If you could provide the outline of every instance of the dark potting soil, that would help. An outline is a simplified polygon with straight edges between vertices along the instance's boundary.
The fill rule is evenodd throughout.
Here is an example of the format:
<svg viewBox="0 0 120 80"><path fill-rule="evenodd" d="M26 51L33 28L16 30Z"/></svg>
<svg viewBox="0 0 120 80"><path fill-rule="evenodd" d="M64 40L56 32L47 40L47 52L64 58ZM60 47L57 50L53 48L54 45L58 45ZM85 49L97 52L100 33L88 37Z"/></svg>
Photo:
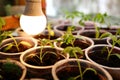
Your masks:
<svg viewBox="0 0 120 80"><path fill-rule="evenodd" d="M97 63L107 66L112 67L120 67L120 59L116 56L114 55L110 56L109 60L107 60L108 51L107 53L107 51L103 51L105 52L103 53L102 54L100 50L95 50L97 51L92 51L89 53L89 57L94 61ZM113 54L115 53L110 53Z"/></svg>
<svg viewBox="0 0 120 80"><path fill-rule="evenodd" d="M58 70L57 75L60 80L68 80L69 78L78 76L80 73L78 67L72 66L66 66ZM86 72L83 76L83 80L107 80L106 77L105 77L98 73L96 75L92 70L91 72L90 70ZM80 77L75 80L81 80ZM84 70L84 68L81 69Z"/></svg>
<svg viewBox="0 0 120 80"><path fill-rule="evenodd" d="M38 35L33 38L39 39L43 39L46 38L44 39L49 39L49 34L44 35L40 34L42 35ZM53 35L55 36L50 36L50 40L53 40L58 38L60 36Z"/></svg>
<svg viewBox="0 0 120 80"><path fill-rule="evenodd" d="M91 45L87 40L85 41L81 39L77 39L79 38L75 39L74 44L73 42L75 48L76 47L81 47L79 48L84 49L90 46ZM72 44L66 44L64 43L60 46L63 48L65 48L69 46L72 46Z"/></svg>
<svg viewBox="0 0 120 80"><path fill-rule="evenodd" d="M34 36L34 38L39 39L48 39L53 40L59 38L61 35L62 37L62 34L58 32L55 31L53 36L50 35L48 31L46 31L42 34L41 34Z"/></svg>
<svg viewBox="0 0 120 80"><path fill-rule="evenodd" d="M34 46L29 47L21 44L17 47L19 48L19 52L16 46L13 46L9 49L5 51L4 51L6 47L9 47L7 46L3 47L0 51L2 52L11 53L15 53L22 52Z"/></svg>
<svg viewBox="0 0 120 80"><path fill-rule="evenodd" d="M96 33L94 32L84 32L82 33L81 34L81 35L91 38L96 38ZM100 37L102 34L104 33L100 33Z"/></svg>
<svg viewBox="0 0 120 80"><path fill-rule="evenodd" d="M39 57L40 55L39 54L35 55L37 54L27 57L25 61L25 62L32 65L39 66L48 66L52 65L56 62L62 59L64 59L64 57L60 55L57 54L57 55L49 53L48 53L43 57L42 62L40 61ZM34 53L33 52L33 54L34 54Z"/></svg>
<svg viewBox="0 0 120 80"><path fill-rule="evenodd" d="M70 26L75 27L74 31L77 31L83 28L79 27L78 27L70 25L64 25L59 27L56 29L63 31L67 31L68 27L72 27Z"/></svg>

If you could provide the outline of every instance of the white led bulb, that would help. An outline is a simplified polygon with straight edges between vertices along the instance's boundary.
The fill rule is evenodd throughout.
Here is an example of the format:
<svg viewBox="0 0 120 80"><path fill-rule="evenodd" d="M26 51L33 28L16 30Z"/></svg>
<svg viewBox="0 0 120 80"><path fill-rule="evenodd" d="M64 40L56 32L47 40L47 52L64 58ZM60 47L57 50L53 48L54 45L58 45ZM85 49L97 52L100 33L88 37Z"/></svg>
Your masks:
<svg viewBox="0 0 120 80"><path fill-rule="evenodd" d="M43 13L42 11L41 4L41 0L26 0L26 5L24 13L21 15L20 20L20 25L24 32L25 32L29 35L36 35L40 33L45 30L47 22L46 17Z"/></svg>

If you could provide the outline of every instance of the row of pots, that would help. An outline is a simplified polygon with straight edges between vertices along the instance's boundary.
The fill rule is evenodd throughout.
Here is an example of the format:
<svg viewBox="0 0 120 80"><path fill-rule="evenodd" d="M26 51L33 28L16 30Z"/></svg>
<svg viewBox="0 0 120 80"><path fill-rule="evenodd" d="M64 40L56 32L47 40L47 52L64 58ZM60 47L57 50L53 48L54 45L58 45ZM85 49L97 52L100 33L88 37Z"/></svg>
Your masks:
<svg viewBox="0 0 120 80"><path fill-rule="evenodd" d="M52 37L51 35L52 40L53 39L56 39L57 38L64 34L67 30L67 28L71 26L74 27L76 28L72 31L73 36L74 35L80 35L85 36L91 38L94 42L96 44L107 44L107 40L106 42L107 37L110 37L108 36L107 36L101 39L95 38L96 37L95 34L96 36L95 25L94 27L95 23L91 22L86 22L84 27L82 26L72 24L68 23L62 23L55 26L53 26L53 29L55 33L55 37L54 35L53 38ZM110 34L111 34L115 35L117 30L120 28L118 25L118 27L114 26L110 26L112 27L104 27L106 28L102 27L100 29L100 35L107 32ZM30 36L28 35L24 32L23 32L21 28L17 28L16 31L18 34L18 36ZM47 36L43 36L43 38L47 38L49 34L47 30L46 30L41 34L46 35L47 33ZM38 36L32 36L37 39L41 37L42 36L36 35Z"/></svg>
<svg viewBox="0 0 120 80"><path fill-rule="evenodd" d="M81 65L94 68L97 69L99 68L101 70L97 70L98 72L102 71L106 73L100 73L99 72L100 76L104 74L106 75L105 80L112 80L112 78L113 76L113 79L118 80L120 79L119 76L119 72L120 68L118 66L117 70L115 67L115 71L113 71L114 67L108 69L108 66L106 69L106 66L104 67L95 62L96 63L93 63L94 61L90 59L89 58L87 54L92 53L92 51L94 52L93 50L94 48L96 49L94 50L99 49L97 50L103 49L101 47L106 46L110 47L108 45L94 45L94 41L93 40L88 38L88 37L83 36L79 37L81 36L75 36L77 39L76 40L84 40L90 44L87 48L84 48L82 49L85 55L85 57L86 59L90 61L91 62L89 62L85 60L83 60L84 58L82 57L83 59L74 59L69 57L71 56L67 55L62 55L62 59L63 59L62 61L59 56L59 59L57 59L55 54L51 52L49 52L53 54L54 55L49 58L46 58L47 56L48 55L44 55L46 60L43 61L45 61L49 60L49 61L45 63L49 63L52 59L56 59L60 61L61 62L56 61L59 63L54 62L57 64L53 65L54 63L50 62L52 63L52 66L41 67L40 68L39 63L37 67L33 64L37 64L38 63L36 62L41 60L38 58L40 55L38 53L41 49L40 48L44 49L41 47L37 47L38 45L38 41L32 37L33 38L26 36L28 37L23 37L28 39L25 40L29 39L33 41L31 41L33 46L32 47L32 48L25 51L21 53L20 52L15 55L18 55L18 62L19 60L19 56L20 58L21 63L27 67L27 70L29 74L27 74L28 77L27 78L33 77L42 78L52 79L54 78L56 80L60 80L60 78L59 78L54 74L57 70L58 73L60 69L63 69L61 68L60 67L60 63L62 63L62 66L64 69L63 65L67 66L65 65L73 66L73 64L77 64L75 62L75 61L80 60L81 64ZM56 42L54 42L55 48L51 48L53 49L52 51L60 50L56 52L60 52L60 53L57 54L61 54L61 52L65 47L61 48L59 47L61 46L57 47ZM3 57L3 56L5 53L0 52L2 56L0 59L4 59L9 57L7 56L8 57ZM17 57L12 57L14 56L9 53L6 55L12 56L8 58L13 58L13 59L17 58ZM47 52L49 51L51 47L47 46L46 47ZM30 66L29 61L32 57L33 59L30 63L34 63L31 65ZM82 43L81 42L77 42L77 41L75 43L77 47L78 43ZM83 45L79 47L83 47L85 44L86 43L82 44ZM3 41L4 45L6 43L5 40ZM100 48L101 49L97 48L96 48L94 47L98 47L100 46ZM118 59L118 65L120 60L120 59ZM32 55L28 55L31 54L31 50L32 51ZM28 63L24 61L27 60L28 62ZM67 69L73 69L71 68L70 67ZM119 52L119 50L117 50L118 54ZM33 54L36 54L37 53L37 56ZM74 70L74 67L76 67L76 65L73 67ZM54 69L57 68L58 68L58 70ZM54 65L58 65L58 67L56 66ZM61 73L60 76L61 77L62 77ZM100 79L98 80L102 80L104 79ZM27 57L27 58L25 57L26 55ZM117 73L117 75L114 74ZM9 42L11 41L6 41ZM73 62L75 63L70 63ZM33 67L35 68L30 68ZM63 76L64 78L64 73ZM115 50L116 51L116 47ZM2 48L1 50L3 50ZM101 51L97 51L99 52ZM49 54L48 52L47 54ZM52 74L51 72L52 70ZM66 74L68 74L67 72ZM52 76L53 74L53 78ZM95 67L96 66L98 67ZM113 72L115 73L112 73ZM111 76L112 74L112 77Z"/></svg>
<svg viewBox="0 0 120 80"><path fill-rule="evenodd" d="M95 69L97 68L100 73L101 77L103 75L107 76L105 77L106 79L104 80L112 80L112 77L116 80L119 80L119 71L120 69L118 65L118 68L117 68L113 66L114 67L109 67L106 65L100 64L94 61L95 60L99 60L97 61L104 60L99 57L100 55L97 53L96 53L92 52L95 51L100 52L100 49L108 45L95 45L95 46L90 48L85 51L85 56L86 54L87 59L91 61L91 63L85 60L81 59L82 60L78 59L74 59L76 58L67 59L69 58L67 56L66 59L65 59L58 61L57 62L55 65L48 66L44 67L46 66L42 66L42 67L38 65L39 66L35 66L34 63L36 62L34 58L33 60L33 64L31 66L29 63L25 62L26 58L25 56L29 55L31 52L29 51L33 51L33 53L35 49L36 51L36 49L32 48L33 49L27 50L24 54L23 52L20 58L21 62L26 66L28 71L29 71L33 74L34 74L36 75L32 77L38 77L36 78L40 77L41 79L41 77L50 79L52 78L51 75L51 68L52 70L53 78L56 80L63 79L63 77L66 77L64 76L69 74L64 72L63 73L61 72L63 74L59 74L58 72L58 76L56 73L55 75L56 71L59 72L60 70L65 68L66 70L66 67L69 67L68 70L73 68L69 68L72 66L75 71L74 66L75 68L77 64L77 60L81 60L80 61L81 65L82 66L95 68ZM94 53L93 56L95 53L95 55L97 54L99 58L95 59L97 58L92 56L91 57L89 56L93 54L92 53ZM24 74L22 78L20 79L22 80L25 75L26 72L24 72ZM37 48L37 50L41 50L39 48L41 47L37 47ZM48 48L52 48L50 47L46 47L48 51ZM119 65L119 58L117 64ZM55 59L52 57L51 55L51 59ZM105 63L105 61L104 61L100 63ZM118 50L116 51L116 47L115 49L116 53ZM69 75L75 74L73 73ZM110 73L112 76L111 78ZM25 66L24 69L26 69ZM55 69L59 68L58 69L58 70ZM106 72L107 69L108 72ZM101 72L102 70L103 72L103 73ZM78 71L77 75L79 73ZM68 72L70 73L69 70ZM102 80L104 79L99 79ZM114 62L113 64L115 64ZM99 70L100 68L100 72ZM104 70L105 68L106 70ZM96 80L96 78L94 79ZM94 50L91 50L92 49ZM75 63L72 63L73 62Z"/></svg>
<svg viewBox="0 0 120 80"><path fill-rule="evenodd" d="M35 74L36 76L33 76L33 77L42 77L44 75L46 79L46 76L48 76L50 78L51 76L48 76L48 74L52 71L50 70L52 68L52 66L47 66L47 67L40 67L40 66L38 66L36 67L36 66L32 66L23 61L24 60L23 58L27 59L25 57L27 55L31 53L30 51L33 51L34 52L34 49L36 51L39 50L39 47L34 47L34 48L32 48L33 49L27 50L27 51L22 53L21 59L22 61L21 61L23 64L27 66L28 71L30 71L30 73ZM117 70L118 72L117 74L119 74L119 68ZM40 75L38 75L39 73L43 73L43 74L41 74L41 76ZM48 70L46 71L46 68L48 68ZM37 62L36 61L34 62L33 60L33 63ZM31 67L34 67L34 68L31 68ZM37 71L36 71L36 68L37 68ZM44 72L47 72L47 73L44 73ZM53 58L50 58L53 59ZM28 53L26 54L26 53ZM31 71L33 71L31 72ZM41 71L43 71L41 72ZM49 73L47 74L47 73ZM37 49L37 50L36 49ZM10 54L10 53L9 53ZM67 58L68 58L68 57ZM29 58L28 58L29 59ZM50 60L49 60L50 61ZM39 68L40 68L40 69ZM115 72L116 73L116 72ZM44 77L43 77L44 78ZM109 80L109 79L108 80Z"/></svg>

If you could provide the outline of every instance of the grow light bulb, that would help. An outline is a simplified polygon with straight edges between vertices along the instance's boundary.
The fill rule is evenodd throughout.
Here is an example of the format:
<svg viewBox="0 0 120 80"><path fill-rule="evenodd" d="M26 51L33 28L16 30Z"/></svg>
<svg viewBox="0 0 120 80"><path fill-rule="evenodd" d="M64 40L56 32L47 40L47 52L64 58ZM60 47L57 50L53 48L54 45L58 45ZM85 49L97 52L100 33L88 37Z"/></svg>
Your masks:
<svg viewBox="0 0 120 80"><path fill-rule="evenodd" d="M41 0L26 0L26 5L24 13L21 15L20 20L20 25L24 32L25 32L30 35L36 35L40 33L45 30L47 21L46 18L47 17L43 14L41 6Z"/></svg>
<svg viewBox="0 0 120 80"><path fill-rule="evenodd" d="M25 32L30 35L36 35L40 33L44 30L45 30L46 26L46 20L45 16L31 16L21 15L20 22L21 27L24 31Z"/></svg>

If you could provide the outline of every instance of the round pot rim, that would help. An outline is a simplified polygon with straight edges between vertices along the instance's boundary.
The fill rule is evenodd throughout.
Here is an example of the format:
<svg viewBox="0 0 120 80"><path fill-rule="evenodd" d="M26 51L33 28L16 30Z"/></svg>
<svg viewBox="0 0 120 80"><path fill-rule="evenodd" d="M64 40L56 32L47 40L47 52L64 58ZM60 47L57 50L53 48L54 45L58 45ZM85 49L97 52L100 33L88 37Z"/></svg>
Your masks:
<svg viewBox="0 0 120 80"><path fill-rule="evenodd" d="M95 32L95 30L93 29L89 30L84 30L80 32L80 30L77 35L81 35L81 33L90 32ZM110 36L100 39L98 38L99 39L93 38L90 39L94 40L105 40ZM102 30L99 31L103 32L107 32L108 31ZM110 33L110 32L109 31L109 33Z"/></svg>
<svg viewBox="0 0 120 80"><path fill-rule="evenodd" d="M52 30L55 32L53 33L57 33L60 34L62 36L64 33L61 32L56 30ZM38 35L43 34L43 36L45 32L48 32L48 30L44 30L43 33L38 34ZM36 34L35 36L31 36L36 40L39 41L39 39L35 38ZM42 39L42 38L41 37L41 39Z"/></svg>
<svg viewBox="0 0 120 80"><path fill-rule="evenodd" d="M16 39L24 39L22 40L26 39L31 41L35 44L34 45L33 47L37 47L37 42L34 38L30 37L13 37ZM0 52L0 54L7 55L19 55L23 53L24 51L23 52L13 53ZM3 40L2 43L5 43L7 41L12 41L14 39L11 38L10 38ZM2 44L1 43L1 45L2 45ZM26 51L26 50L25 49L25 51Z"/></svg>
<svg viewBox="0 0 120 80"><path fill-rule="evenodd" d="M77 35L74 37L79 38L80 38L88 40L91 44L90 46L84 49L83 50L83 51L90 47L94 45L94 41L91 39L85 36L81 36ZM54 42L54 45L57 49L64 50L63 48L57 46L57 42ZM62 40L62 38L58 38L57 40Z"/></svg>
<svg viewBox="0 0 120 80"><path fill-rule="evenodd" d="M48 69L53 67L53 65L47 66L37 66L31 65L27 63L23 60L23 58L26 54L30 54L28 52L39 49L39 48L43 47L47 48L51 48L51 46L37 46L39 47L35 47L28 50L24 52L20 55L20 59L21 63L30 68L39 69ZM69 57L68 53L66 59L70 58ZM56 47L55 49L57 49Z"/></svg>
<svg viewBox="0 0 120 80"><path fill-rule="evenodd" d="M99 65L94 64L87 60L79 59L71 58L69 59L64 59L57 62L56 62L52 68L52 76L58 80L59 80L55 74L54 75L55 69L58 67L56 66L60 66L60 65L65 63L69 61L77 61L75 60L81 61L88 64L95 66L97 66L97 69L100 69L104 74L105 72L105 74L107 78L112 80L112 76L107 72L108 71L103 68L98 66Z"/></svg>
<svg viewBox="0 0 120 80"><path fill-rule="evenodd" d="M84 29L84 27L77 24L73 24L69 23L65 24L60 23L62 24L58 24L53 27L53 30L62 32L66 32L64 31L58 30L57 28L61 26L67 26L65 25L72 26L72 25L80 28L81 28L81 29L77 31L72 31L74 32L83 31Z"/></svg>
<svg viewBox="0 0 120 80"><path fill-rule="evenodd" d="M98 44L93 46L92 46L85 51L85 55L88 60L93 63L104 68L109 69L120 70L120 68L112 67L106 66L98 63L91 59L90 58L88 55L88 51L93 48L96 47L106 46L110 47L112 47L106 44ZM116 49L117 49L119 48L113 47ZM119 49L119 50L120 50L120 49Z"/></svg>

